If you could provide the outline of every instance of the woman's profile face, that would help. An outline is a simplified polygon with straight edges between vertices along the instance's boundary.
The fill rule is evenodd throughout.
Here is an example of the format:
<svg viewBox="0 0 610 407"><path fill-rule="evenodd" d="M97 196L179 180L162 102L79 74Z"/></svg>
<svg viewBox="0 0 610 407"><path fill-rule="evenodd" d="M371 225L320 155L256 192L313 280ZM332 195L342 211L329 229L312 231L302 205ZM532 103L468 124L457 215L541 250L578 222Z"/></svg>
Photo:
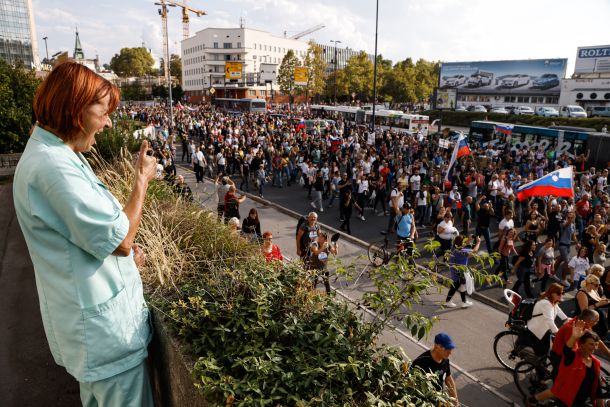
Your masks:
<svg viewBox="0 0 610 407"><path fill-rule="evenodd" d="M110 95L108 94L98 101L88 106L83 110L82 117L82 121L84 130L74 141L70 143L75 152L85 152L90 151L95 142L95 135L107 127L112 127L112 123L109 117L109 109Z"/></svg>

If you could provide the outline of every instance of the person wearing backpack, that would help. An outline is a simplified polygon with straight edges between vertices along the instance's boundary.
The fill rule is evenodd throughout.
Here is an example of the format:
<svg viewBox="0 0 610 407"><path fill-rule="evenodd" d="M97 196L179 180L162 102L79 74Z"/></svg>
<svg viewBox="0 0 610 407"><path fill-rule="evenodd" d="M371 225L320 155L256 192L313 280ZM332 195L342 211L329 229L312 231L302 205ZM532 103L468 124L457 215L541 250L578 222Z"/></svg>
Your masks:
<svg viewBox="0 0 610 407"><path fill-rule="evenodd" d="M561 302L564 292L564 287L560 284L553 282L546 291L542 293L536 302L532 310L532 317L527 323L529 342L534 350L535 354L541 357L547 355L551 346L551 334L557 333L558 329L554 321L558 316L562 321L566 321L568 317L559 306Z"/></svg>
<svg viewBox="0 0 610 407"><path fill-rule="evenodd" d="M299 221L296 237L296 251L298 256L300 256L306 267L309 267L311 253L310 248L312 242L316 241L321 228L320 227L317 221L318 217L317 213L312 211L308 214L306 222L304 221Z"/></svg>

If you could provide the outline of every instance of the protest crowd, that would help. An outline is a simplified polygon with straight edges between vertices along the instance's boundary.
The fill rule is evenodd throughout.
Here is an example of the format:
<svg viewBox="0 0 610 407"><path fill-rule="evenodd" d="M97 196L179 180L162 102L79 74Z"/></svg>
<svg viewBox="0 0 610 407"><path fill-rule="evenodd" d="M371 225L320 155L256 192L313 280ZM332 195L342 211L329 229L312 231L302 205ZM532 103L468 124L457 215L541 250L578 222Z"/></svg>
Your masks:
<svg viewBox="0 0 610 407"><path fill-rule="evenodd" d="M317 121L313 127L306 127L303 119L315 119L306 106L277 108L273 114L230 114L205 105L179 106L174 117L174 132L169 131L169 118L164 108L126 105L119 109L119 115L141 121L154 130L160 174L175 175L175 163L179 161L192 167L198 183L207 177L215 181L218 193L218 213L249 239L262 242L262 252L268 260L283 258L280 248L271 243L272 234L262 228L256 210L241 221L238 206L245 198L237 190L254 193L263 199L268 188L287 188L308 198L312 211L297 227L296 251L307 265L320 269L326 288L330 292L325 262L329 255L337 254L336 247L317 223L317 213L337 211L337 227L349 234L370 216L387 217L387 233L396 235L397 239L418 238L426 229L440 244L440 253L456 264L467 264L469 253L481 250L499 256L492 272L499 276L503 285L525 298L541 297L539 308L548 300L553 318L558 315L556 295L575 289L576 315L587 315L587 310L594 310L599 320L590 326L598 341L607 341L610 276L606 254L610 229L609 168L593 168L587 164L587 151L557 154L553 150L515 148L509 143L469 144L464 136L448 129L429 135L423 131L413 133L378 127L371 137L367 128L334 117L332 122ZM453 285L444 305L453 309L452 295L460 291L463 307L470 306L462 290L463 276L452 272ZM574 328L576 318L565 325L576 336L563 338L573 345L584 337L582 325ZM540 332L537 340L545 342L541 337L558 330L554 322ZM190 189L179 180L177 187L183 195L191 196ZM498 129L498 139L510 138L510 129ZM450 139L456 147L442 148L439 139ZM571 353L568 358L582 362L583 355ZM181 145L180 158L176 154L176 145ZM444 337L443 343L454 343Z"/></svg>

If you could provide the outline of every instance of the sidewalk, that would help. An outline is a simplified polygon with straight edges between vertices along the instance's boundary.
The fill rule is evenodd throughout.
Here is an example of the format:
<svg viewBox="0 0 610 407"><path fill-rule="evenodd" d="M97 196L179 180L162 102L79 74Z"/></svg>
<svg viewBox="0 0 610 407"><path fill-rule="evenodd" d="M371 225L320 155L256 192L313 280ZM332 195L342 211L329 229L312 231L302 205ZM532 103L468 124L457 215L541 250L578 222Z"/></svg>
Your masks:
<svg viewBox="0 0 610 407"><path fill-rule="evenodd" d="M48 406L57 407L81 406L78 384L62 367L56 365L51 355L43 329L33 269L25 242L18 224L13 206L12 183L0 185L0 207L4 208L0 213L0 228L3 232L0 236L0 322L0 398L0 405L10 407Z"/></svg>
<svg viewBox="0 0 610 407"><path fill-rule="evenodd" d="M469 364L475 364L486 363L498 365L491 352L491 340L479 359L464 355L451 359L457 363L451 368L457 383L461 402L467 406L494 406L511 405L514 400L519 400L512 379L496 381L496 379L485 380L477 378L468 372L471 366L463 367L459 360L471 359ZM250 197L239 208L243 220L252 206L257 209L261 223L262 231L269 230L274 234L274 243L279 245L283 254L296 259L295 234L296 224L299 215L285 208L279 210L267 201L248 195ZM430 337L418 343L401 330L389 330L382 335L380 342L401 347L412 360L430 346L436 333L442 330L453 333L460 331L459 325L464 326L464 320L450 318L446 321L442 320L436 325ZM470 310L459 310L470 315L468 332L453 337L460 343L478 343L484 332L489 333L489 324L483 321L488 317L494 317L498 331L503 329L505 316L482 304L476 304ZM185 168L178 167L178 173L185 176L185 180L206 207L215 210L217 201L214 183L207 181L196 185L194 174ZM339 242L340 259L346 264L355 261L359 269L365 270L368 265L362 258L357 259L364 254L363 244L354 243L355 239L346 240L343 235ZM331 283L338 291L337 299L346 301L357 300L370 283L364 271L357 285L350 285L331 277ZM440 293L426 297L426 303L419 311L429 316L439 313L436 304L440 302L444 294ZM498 387L509 388L508 393L496 391ZM477 319L476 314L484 315L486 317ZM323 229L329 230L333 229L323 225ZM318 285L319 290L324 288Z"/></svg>

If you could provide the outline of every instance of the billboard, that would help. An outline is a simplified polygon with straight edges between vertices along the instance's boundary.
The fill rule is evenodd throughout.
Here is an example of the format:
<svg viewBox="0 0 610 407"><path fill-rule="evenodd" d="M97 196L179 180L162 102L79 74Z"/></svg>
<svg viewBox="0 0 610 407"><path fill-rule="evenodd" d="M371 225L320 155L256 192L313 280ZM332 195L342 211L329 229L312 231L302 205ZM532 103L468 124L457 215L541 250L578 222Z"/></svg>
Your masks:
<svg viewBox="0 0 610 407"><path fill-rule="evenodd" d="M307 85L309 75L308 68L304 67L295 67L294 70L294 84L297 85L303 86Z"/></svg>
<svg viewBox="0 0 610 407"><path fill-rule="evenodd" d="M457 89L437 89L436 94L436 109L451 109L455 108L456 104L457 94Z"/></svg>
<svg viewBox="0 0 610 407"><path fill-rule="evenodd" d="M565 78L567 59L538 59L530 60L492 61L442 63L439 80L439 89L457 89L460 94L464 93L471 94L475 93L482 94L507 94L532 95L542 94L547 95L555 94L559 96L561 79Z"/></svg>
<svg viewBox="0 0 610 407"><path fill-rule="evenodd" d="M277 64L271 64L261 63L260 66L259 79L259 83L263 84L271 82L271 83L276 81L277 73Z"/></svg>
<svg viewBox="0 0 610 407"><path fill-rule="evenodd" d="M228 79L237 80L242 78L243 63L239 62L225 62L225 79Z"/></svg>
<svg viewBox="0 0 610 407"><path fill-rule="evenodd" d="M587 73L606 72L610 72L610 45L604 46L582 47L577 48L577 55L575 65L575 73Z"/></svg>

